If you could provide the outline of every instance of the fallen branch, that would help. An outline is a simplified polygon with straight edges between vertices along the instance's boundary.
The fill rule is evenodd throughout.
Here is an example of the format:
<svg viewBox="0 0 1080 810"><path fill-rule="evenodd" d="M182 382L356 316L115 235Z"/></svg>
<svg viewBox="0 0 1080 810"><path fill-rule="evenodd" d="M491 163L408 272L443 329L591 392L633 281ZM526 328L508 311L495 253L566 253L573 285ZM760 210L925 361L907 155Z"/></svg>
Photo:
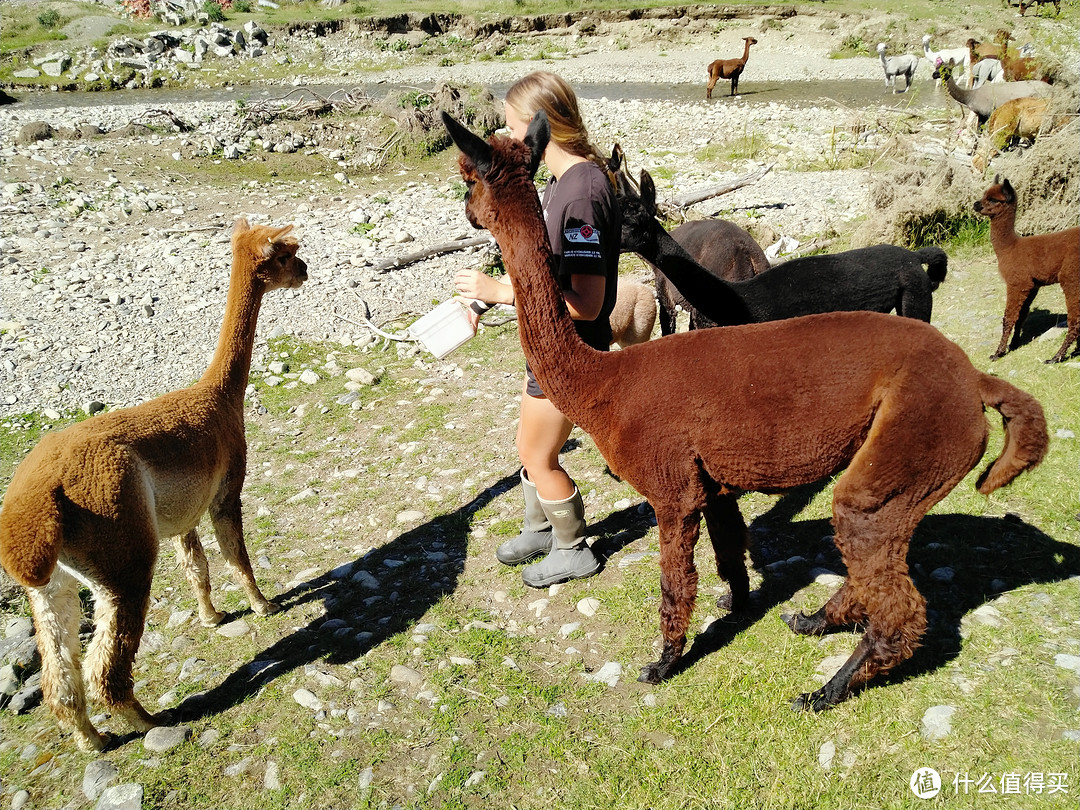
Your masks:
<svg viewBox="0 0 1080 810"><path fill-rule="evenodd" d="M335 313L333 314L339 319L356 326L362 326L367 328L377 335L389 340L408 342L414 342L417 340L406 333L392 334L378 328L369 319L368 314L369 310L366 301L353 289L354 294L359 299L363 307L363 310L360 315L362 323L358 323L350 319Z"/></svg>
<svg viewBox="0 0 1080 810"><path fill-rule="evenodd" d="M433 256L491 243L494 239L489 235L485 235L441 244L399 257L382 260L373 267L377 272L384 273L396 268L405 266L429 258Z"/></svg>
<svg viewBox="0 0 1080 810"><path fill-rule="evenodd" d="M667 207L677 212L702 201L728 193L758 181L766 175L776 164L772 163L744 177L727 183L710 186L684 194L675 196L661 208Z"/></svg>

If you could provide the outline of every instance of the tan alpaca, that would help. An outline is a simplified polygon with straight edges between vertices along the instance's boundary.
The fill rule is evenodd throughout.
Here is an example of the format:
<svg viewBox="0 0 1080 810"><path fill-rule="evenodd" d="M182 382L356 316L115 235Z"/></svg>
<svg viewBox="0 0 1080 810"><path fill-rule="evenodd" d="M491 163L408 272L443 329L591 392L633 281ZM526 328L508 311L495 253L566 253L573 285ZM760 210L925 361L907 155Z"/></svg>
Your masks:
<svg viewBox="0 0 1080 810"><path fill-rule="evenodd" d="M656 296L651 286L634 281L619 280L616 304L609 318L612 335L611 344L622 348L644 342L651 338L657 315Z"/></svg>
<svg viewBox="0 0 1080 810"><path fill-rule="evenodd" d="M45 699L63 726L72 729L80 749L101 750L108 741L89 721L85 691L142 732L169 720L168 713L149 715L133 694L132 665L142 635L160 537L174 536L185 575L195 592L203 625L212 626L224 617L211 603L207 561L195 528L202 515L209 511L223 558L259 615L279 610L257 588L243 538L240 496L246 469L243 405L257 318L263 294L276 288L297 288L307 279L306 264L296 256L298 241L286 236L293 227L250 226L241 218L234 227L232 272L220 340L210 365L198 383L135 407L105 414L45 436L15 471L0 512L0 563L27 590L35 620ZM85 685L80 663L80 582L90 587L95 606L95 630L87 651Z"/></svg>

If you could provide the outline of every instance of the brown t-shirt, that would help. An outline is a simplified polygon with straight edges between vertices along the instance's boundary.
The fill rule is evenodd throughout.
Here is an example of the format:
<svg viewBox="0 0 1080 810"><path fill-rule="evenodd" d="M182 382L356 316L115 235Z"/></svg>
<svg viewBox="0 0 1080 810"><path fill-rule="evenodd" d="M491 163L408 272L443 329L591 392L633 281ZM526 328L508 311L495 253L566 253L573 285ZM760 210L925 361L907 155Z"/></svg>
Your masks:
<svg viewBox="0 0 1080 810"><path fill-rule="evenodd" d="M604 305L594 321L574 321L578 333L589 345L602 350L608 350L611 339L609 318L616 301L621 225L621 217L612 185L607 176L596 164L588 161L573 165L565 171L560 179L550 178L543 191L542 203L551 249L558 259L557 280L562 290L571 289L571 275L603 275L606 279Z"/></svg>

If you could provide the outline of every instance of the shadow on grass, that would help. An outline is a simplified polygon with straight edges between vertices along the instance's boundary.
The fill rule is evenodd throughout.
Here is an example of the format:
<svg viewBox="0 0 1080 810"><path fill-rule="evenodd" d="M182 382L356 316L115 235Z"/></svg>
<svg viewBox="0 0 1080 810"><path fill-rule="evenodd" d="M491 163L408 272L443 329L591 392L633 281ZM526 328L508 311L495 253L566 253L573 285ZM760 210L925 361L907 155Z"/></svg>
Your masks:
<svg viewBox="0 0 1080 810"><path fill-rule="evenodd" d="M928 516L921 522L912 539L908 560L914 584L928 601L928 628L921 646L911 658L886 676L872 680L865 689L899 682L937 670L957 657L961 650L961 623L964 616L998 595L1031 584L1058 582L1080 574L1080 545L1058 541L1030 524L1011 516L996 518L950 514ZM679 663L680 672L723 647L813 581L812 570L828 569L842 576L845 572L839 553L832 544L830 521L819 519L776 526L765 538L759 531L750 555L764 579L746 609L714 623L696 637ZM813 497L813 493L804 493L800 497ZM808 612L820 606L809 605Z"/></svg>
<svg viewBox="0 0 1080 810"><path fill-rule="evenodd" d="M1059 326L1063 327L1067 326L1067 317L1063 314L1056 314L1047 310L1033 308L1023 323L1017 348L1023 347L1037 340L1051 330Z"/></svg>
<svg viewBox="0 0 1080 810"><path fill-rule="evenodd" d="M273 599L285 612L307 602L322 601L324 614L260 652L209 691L187 697L173 713L180 721L188 722L215 715L243 702L267 683L316 660L338 665L355 660L395 635L408 629L445 596L453 593L464 567L467 551L469 523L474 514L519 483L518 472L500 479L457 510L404 532L393 540L361 557L293 587Z"/></svg>

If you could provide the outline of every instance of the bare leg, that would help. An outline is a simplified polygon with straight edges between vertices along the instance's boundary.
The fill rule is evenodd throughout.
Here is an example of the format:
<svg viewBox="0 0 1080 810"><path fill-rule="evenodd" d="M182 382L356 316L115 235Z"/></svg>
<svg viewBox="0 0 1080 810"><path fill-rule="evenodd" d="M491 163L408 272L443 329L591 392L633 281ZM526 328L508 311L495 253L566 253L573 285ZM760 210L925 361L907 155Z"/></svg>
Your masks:
<svg viewBox="0 0 1080 810"><path fill-rule="evenodd" d="M717 606L734 612L743 608L749 600L749 580L745 560L745 553L749 543L747 529L738 506L737 498L730 496L716 495L707 498L704 516L716 559L718 575L729 583L729 594L717 600Z"/></svg>
<svg viewBox="0 0 1080 810"><path fill-rule="evenodd" d="M254 612L262 616L270 615L281 609L278 605L266 599L256 584L243 536L240 498L238 494L234 497L226 497L222 503L212 505L210 511L211 519L222 555L234 579L244 590Z"/></svg>

